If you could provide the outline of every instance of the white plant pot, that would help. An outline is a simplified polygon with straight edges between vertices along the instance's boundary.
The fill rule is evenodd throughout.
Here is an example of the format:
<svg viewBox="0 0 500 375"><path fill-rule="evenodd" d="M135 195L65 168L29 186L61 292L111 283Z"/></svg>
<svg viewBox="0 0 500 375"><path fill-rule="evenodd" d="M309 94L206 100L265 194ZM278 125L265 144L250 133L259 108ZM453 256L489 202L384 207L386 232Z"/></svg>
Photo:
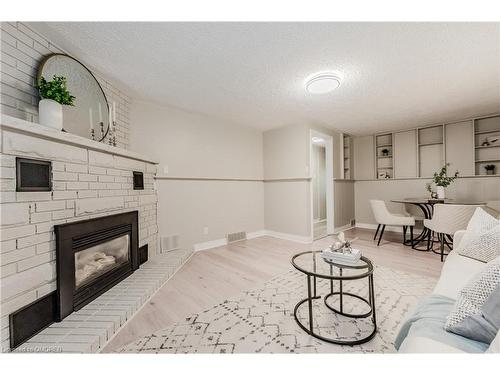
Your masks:
<svg viewBox="0 0 500 375"><path fill-rule="evenodd" d="M39 121L42 125L59 130L63 130L63 108L61 104L51 99L42 99L39 103Z"/></svg>
<svg viewBox="0 0 500 375"><path fill-rule="evenodd" d="M445 199L445 188L441 186L437 186L436 189L438 199Z"/></svg>

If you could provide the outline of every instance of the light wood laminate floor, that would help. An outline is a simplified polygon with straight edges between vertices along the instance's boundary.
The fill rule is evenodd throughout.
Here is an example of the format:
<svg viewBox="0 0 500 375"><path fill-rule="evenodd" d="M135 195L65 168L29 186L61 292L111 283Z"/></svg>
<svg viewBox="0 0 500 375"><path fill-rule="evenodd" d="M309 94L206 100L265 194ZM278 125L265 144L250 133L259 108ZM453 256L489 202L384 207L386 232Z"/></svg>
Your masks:
<svg viewBox="0 0 500 375"><path fill-rule="evenodd" d="M156 294L135 316L127 325L123 327L104 349L103 352L111 352L127 343L179 321L195 313L219 303L227 298L249 289L291 268L290 257L296 253L305 250L319 250L332 243L329 237L323 238L311 244L304 244L268 237L262 237L196 253L191 258ZM373 240L374 231L363 229L352 229L345 232L348 238L359 238L354 244L375 264L427 276L438 277L441 270L442 265L437 254L416 251L401 244L402 234L386 232L379 248Z"/></svg>

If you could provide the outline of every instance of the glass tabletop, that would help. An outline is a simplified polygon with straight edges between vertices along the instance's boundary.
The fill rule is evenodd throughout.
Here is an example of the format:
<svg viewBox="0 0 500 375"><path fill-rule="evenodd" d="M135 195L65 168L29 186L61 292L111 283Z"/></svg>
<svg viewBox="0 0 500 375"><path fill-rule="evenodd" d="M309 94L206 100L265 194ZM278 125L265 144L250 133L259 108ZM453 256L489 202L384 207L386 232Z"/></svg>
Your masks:
<svg viewBox="0 0 500 375"><path fill-rule="evenodd" d="M471 205L484 205L487 203L476 201L468 200L450 199L446 199L442 200L422 197L420 198L412 198L392 199L391 202L398 203L421 204L438 204L436 203L444 204L448 204Z"/></svg>
<svg viewBox="0 0 500 375"><path fill-rule="evenodd" d="M360 260L353 265L347 265L324 259L321 255L321 251L307 251L296 254L292 258L292 265L299 271L308 275L327 279L344 280L353 280L362 278L371 275L373 272L373 264L368 258L361 256Z"/></svg>

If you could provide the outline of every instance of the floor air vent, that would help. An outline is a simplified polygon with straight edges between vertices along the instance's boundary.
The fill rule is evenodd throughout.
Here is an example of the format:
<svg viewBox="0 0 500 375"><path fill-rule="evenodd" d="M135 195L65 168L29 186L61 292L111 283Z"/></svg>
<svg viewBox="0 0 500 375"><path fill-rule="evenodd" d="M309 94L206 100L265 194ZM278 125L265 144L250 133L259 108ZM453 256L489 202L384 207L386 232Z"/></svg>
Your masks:
<svg viewBox="0 0 500 375"><path fill-rule="evenodd" d="M227 241L229 243L235 242L243 240L246 240L246 232L234 232L236 233L231 233L226 235Z"/></svg>
<svg viewBox="0 0 500 375"><path fill-rule="evenodd" d="M169 251L178 249L179 247L179 236L177 235L174 235L170 236L165 236L161 237L161 253L164 253Z"/></svg>

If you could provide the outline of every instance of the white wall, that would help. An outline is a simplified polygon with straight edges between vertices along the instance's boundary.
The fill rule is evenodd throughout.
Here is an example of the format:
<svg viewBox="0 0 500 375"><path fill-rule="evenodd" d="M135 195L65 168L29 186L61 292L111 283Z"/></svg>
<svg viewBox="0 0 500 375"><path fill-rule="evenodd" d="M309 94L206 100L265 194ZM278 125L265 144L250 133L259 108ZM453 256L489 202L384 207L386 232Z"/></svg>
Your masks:
<svg viewBox="0 0 500 375"><path fill-rule="evenodd" d="M335 228L338 228L351 225L351 221L355 219L354 181L350 180L344 180L338 179L334 181L334 222Z"/></svg>
<svg viewBox="0 0 500 375"><path fill-rule="evenodd" d="M266 230L288 235L291 238L296 237L300 237L300 241L309 241L311 235L310 192L310 181L306 180L282 180L278 181L272 181L264 183L265 199L265 226Z"/></svg>
<svg viewBox="0 0 500 375"><path fill-rule="evenodd" d="M264 229L264 208L262 138L261 132L197 114L187 112L176 108L136 101L132 103L130 141L132 150L151 156L159 161L158 174L170 178L155 180L158 191L158 215L160 236L178 235L180 247L187 248L195 244L224 238L227 233L242 231L250 232ZM242 178L249 181L237 181Z"/></svg>
<svg viewBox="0 0 500 375"><path fill-rule="evenodd" d="M288 126L266 131L263 135L264 172L266 181L264 185L264 193L265 229L293 236L299 236L306 241L311 235L311 211L310 187L311 181L309 167L309 129L305 126Z"/></svg>
<svg viewBox="0 0 500 375"><path fill-rule="evenodd" d="M150 156L159 162L158 174L180 177L239 178L262 179L263 171L262 146L262 132L205 116L184 111L176 108L138 101L133 101L131 108L131 149ZM163 172L168 165L168 173Z"/></svg>
<svg viewBox="0 0 500 375"><path fill-rule="evenodd" d="M264 132L263 137L264 169L264 179L278 179L301 178L310 177L309 164L309 132L307 126L288 126L274 129Z"/></svg>

